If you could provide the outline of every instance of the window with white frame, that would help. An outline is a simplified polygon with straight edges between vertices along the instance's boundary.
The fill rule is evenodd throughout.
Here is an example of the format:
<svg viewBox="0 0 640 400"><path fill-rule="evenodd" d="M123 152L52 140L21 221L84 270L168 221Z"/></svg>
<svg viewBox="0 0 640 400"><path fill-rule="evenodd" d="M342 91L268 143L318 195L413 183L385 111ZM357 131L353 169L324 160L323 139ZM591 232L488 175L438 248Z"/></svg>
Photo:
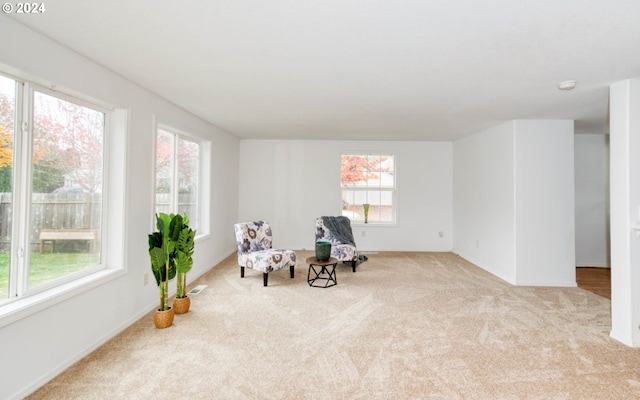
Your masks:
<svg viewBox="0 0 640 400"><path fill-rule="evenodd" d="M0 302L23 298L106 268L103 255L105 186L106 135L110 118L110 111L100 106L41 87L33 83L0 75Z"/></svg>
<svg viewBox="0 0 640 400"><path fill-rule="evenodd" d="M396 222L395 197L395 159L394 155L374 154L347 154L341 156L342 214L350 218L352 222L389 224Z"/></svg>
<svg viewBox="0 0 640 400"><path fill-rule="evenodd" d="M155 212L160 213L188 214L191 228L197 230L200 216L199 209L199 168L201 160L201 143L194 138L171 128L162 126L157 128L156 137L156 155L155 170L156 174L155 199Z"/></svg>

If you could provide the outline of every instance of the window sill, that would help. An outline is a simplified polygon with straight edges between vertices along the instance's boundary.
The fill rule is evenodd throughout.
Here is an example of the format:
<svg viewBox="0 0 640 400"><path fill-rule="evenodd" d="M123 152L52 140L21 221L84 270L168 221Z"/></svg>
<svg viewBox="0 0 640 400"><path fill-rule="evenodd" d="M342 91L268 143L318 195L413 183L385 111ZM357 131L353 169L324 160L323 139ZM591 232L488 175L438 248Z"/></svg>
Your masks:
<svg viewBox="0 0 640 400"><path fill-rule="evenodd" d="M106 269L53 288L0 306L0 328L4 327L38 312L76 296L89 290L125 275L124 269Z"/></svg>

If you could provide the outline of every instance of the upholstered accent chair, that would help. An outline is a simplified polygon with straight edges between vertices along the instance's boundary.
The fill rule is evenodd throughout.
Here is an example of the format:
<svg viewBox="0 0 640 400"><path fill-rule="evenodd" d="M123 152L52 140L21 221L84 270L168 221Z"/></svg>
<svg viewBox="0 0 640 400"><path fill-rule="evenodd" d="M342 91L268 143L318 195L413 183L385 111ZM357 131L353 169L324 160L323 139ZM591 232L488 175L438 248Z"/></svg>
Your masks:
<svg viewBox="0 0 640 400"><path fill-rule="evenodd" d="M350 264L355 274L359 254L356 247L349 219L343 216L324 216L315 219L316 227L316 241L327 241L331 242L331 256L344 263Z"/></svg>
<svg viewBox="0 0 640 400"><path fill-rule="evenodd" d="M240 267L240 274L243 279L246 267L263 273L263 286L268 286L268 273L289 267L290 272L290 276L293 280L296 260L296 254L293 250L277 249L272 249L272 232L269 224L265 221L257 221L253 222L246 222L234 224L237 248L238 263Z"/></svg>

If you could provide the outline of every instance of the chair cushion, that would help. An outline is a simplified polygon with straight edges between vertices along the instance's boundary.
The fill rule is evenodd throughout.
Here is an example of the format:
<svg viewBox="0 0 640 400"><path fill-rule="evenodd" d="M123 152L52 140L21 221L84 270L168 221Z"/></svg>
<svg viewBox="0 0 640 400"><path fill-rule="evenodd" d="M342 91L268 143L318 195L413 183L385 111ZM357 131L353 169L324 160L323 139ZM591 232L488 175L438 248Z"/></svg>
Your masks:
<svg viewBox="0 0 640 400"><path fill-rule="evenodd" d="M342 262L347 261L355 261L358 257L358 253L356 247L346 244L332 244L331 251L331 256Z"/></svg>
<svg viewBox="0 0 640 400"><path fill-rule="evenodd" d="M277 249L269 249L267 250L257 251L247 254L239 255L238 260L240 266L263 272L264 273L268 273L296 265L296 254L293 250Z"/></svg>

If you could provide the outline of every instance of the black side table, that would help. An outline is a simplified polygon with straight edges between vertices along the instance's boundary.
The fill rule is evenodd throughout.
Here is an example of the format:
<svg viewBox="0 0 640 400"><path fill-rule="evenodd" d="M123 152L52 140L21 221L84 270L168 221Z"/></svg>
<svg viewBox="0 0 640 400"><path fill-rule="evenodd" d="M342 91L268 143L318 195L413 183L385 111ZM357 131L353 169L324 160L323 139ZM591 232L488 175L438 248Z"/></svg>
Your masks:
<svg viewBox="0 0 640 400"><path fill-rule="evenodd" d="M318 261L315 256L313 256L306 259L306 261L309 265L309 268L307 280L308 284L313 287L320 287L325 288L337 285L337 279L335 270L338 260L332 257L325 261Z"/></svg>

